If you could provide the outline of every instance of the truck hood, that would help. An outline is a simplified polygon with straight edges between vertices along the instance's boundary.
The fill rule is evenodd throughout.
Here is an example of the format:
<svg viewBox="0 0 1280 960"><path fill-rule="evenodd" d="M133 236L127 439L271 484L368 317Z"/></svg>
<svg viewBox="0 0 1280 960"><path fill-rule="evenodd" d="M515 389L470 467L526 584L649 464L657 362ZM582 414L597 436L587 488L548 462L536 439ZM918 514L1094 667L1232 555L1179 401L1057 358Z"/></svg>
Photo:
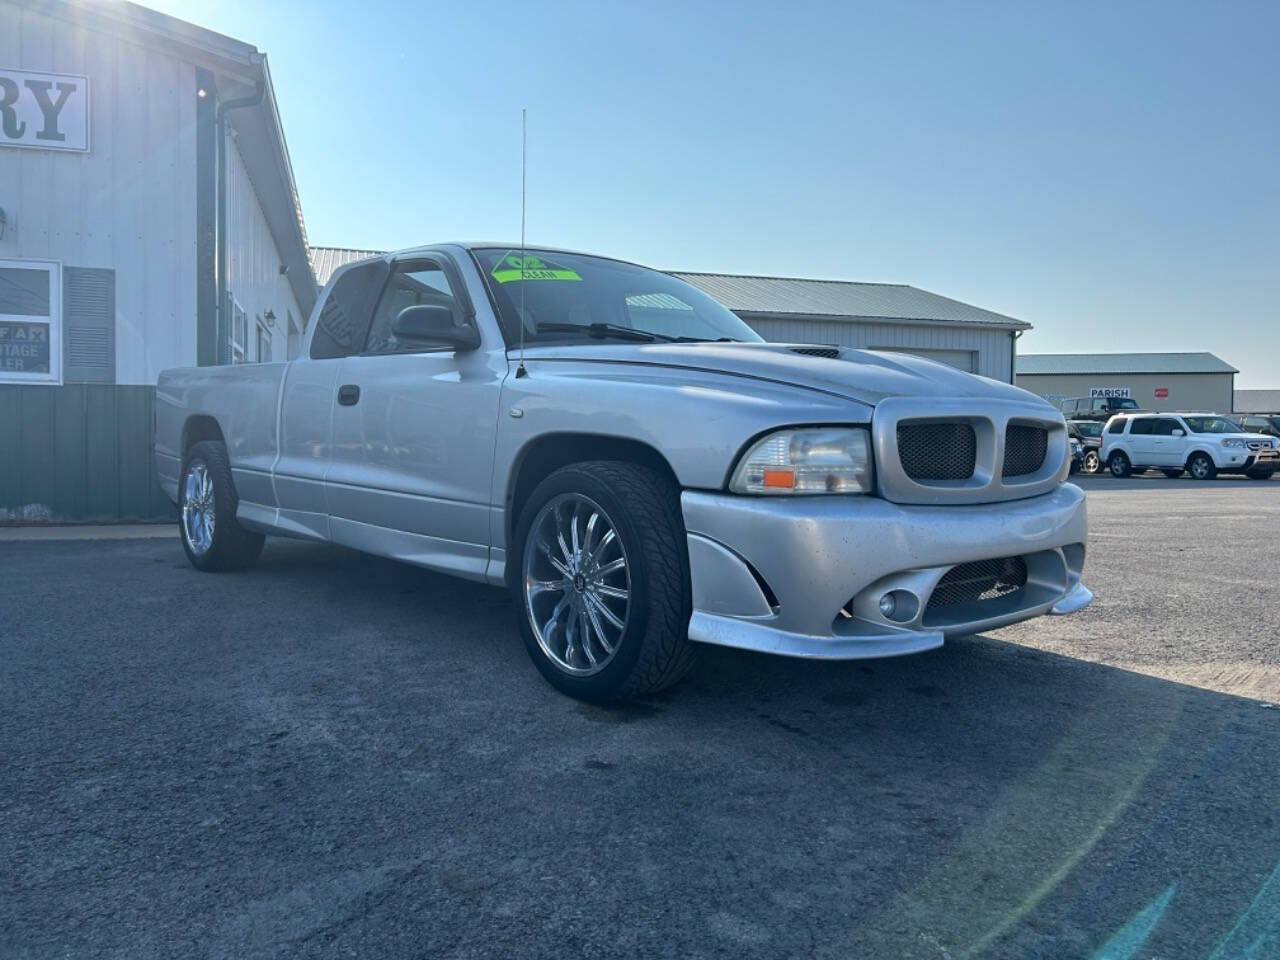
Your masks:
<svg viewBox="0 0 1280 960"><path fill-rule="evenodd" d="M886 398L898 396L964 398L991 398L1040 403L1050 410L1055 408L1035 395L1006 383L970 374L948 366L912 355L807 344L755 343L604 343L596 344L539 345L525 349L528 361L577 361L585 363L631 364L677 368L761 380L814 390L873 405ZM812 355L821 350L829 355Z"/></svg>

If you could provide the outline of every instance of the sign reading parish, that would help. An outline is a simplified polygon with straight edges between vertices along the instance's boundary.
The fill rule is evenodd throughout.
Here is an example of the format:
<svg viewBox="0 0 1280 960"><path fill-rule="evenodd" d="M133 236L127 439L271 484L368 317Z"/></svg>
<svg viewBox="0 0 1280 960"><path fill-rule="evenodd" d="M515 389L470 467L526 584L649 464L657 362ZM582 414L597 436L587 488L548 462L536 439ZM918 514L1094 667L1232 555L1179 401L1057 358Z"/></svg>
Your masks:
<svg viewBox="0 0 1280 960"><path fill-rule="evenodd" d="M77 75L49 74L0 68L0 147L13 147L83 152L89 151L89 83L87 77Z"/></svg>

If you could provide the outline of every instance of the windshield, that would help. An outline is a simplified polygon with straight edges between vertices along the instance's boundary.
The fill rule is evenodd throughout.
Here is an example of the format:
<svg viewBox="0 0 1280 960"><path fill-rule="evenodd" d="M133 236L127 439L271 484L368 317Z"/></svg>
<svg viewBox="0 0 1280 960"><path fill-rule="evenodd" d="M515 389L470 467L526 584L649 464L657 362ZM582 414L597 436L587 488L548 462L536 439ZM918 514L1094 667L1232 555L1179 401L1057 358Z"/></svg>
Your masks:
<svg viewBox="0 0 1280 960"><path fill-rule="evenodd" d="M1208 417L1184 416L1183 419L1191 431L1195 433L1221 434L1242 432L1241 426L1230 420L1222 417Z"/></svg>
<svg viewBox="0 0 1280 960"><path fill-rule="evenodd" d="M1135 400L1128 398L1112 398L1110 402L1110 408L1113 410L1121 410L1138 409L1138 405Z"/></svg>
<svg viewBox="0 0 1280 960"><path fill-rule="evenodd" d="M523 258L517 248L488 248L472 250L497 307L507 346L519 344L522 309L525 344L556 342L596 343L611 340L634 341L705 341L723 340L759 342L763 339L721 304L689 284L670 275L631 264L587 255L527 250Z"/></svg>

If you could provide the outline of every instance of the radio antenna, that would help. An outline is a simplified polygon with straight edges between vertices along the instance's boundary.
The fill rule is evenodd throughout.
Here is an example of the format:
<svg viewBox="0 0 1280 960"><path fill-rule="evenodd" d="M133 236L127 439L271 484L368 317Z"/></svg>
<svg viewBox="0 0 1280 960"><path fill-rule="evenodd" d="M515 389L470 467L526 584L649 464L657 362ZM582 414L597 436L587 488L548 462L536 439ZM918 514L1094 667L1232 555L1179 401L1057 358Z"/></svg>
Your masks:
<svg viewBox="0 0 1280 960"><path fill-rule="evenodd" d="M520 248L521 272L520 303L520 342L518 366L515 374L516 378L527 376L524 360L525 330L527 321L525 311L525 270L526 182L527 156L527 131L526 108L522 108L522 156L521 179L521 225Z"/></svg>

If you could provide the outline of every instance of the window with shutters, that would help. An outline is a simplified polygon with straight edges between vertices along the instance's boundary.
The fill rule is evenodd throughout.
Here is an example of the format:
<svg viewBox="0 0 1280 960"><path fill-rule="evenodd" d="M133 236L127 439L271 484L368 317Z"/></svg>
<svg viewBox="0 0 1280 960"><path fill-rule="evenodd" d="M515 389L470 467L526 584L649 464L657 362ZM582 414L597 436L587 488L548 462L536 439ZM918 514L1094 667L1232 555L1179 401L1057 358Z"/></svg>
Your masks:
<svg viewBox="0 0 1280 960"><path fill-rule="evenodd" d="M0 259L0 382L29 382L60 383L62 376L62 348L60 266L55 262Z"/></svg>
<svg viewBox="0 0 1280 960"><path fill-rule="evenodd" d="M243 308L233 298L232 303L232 363L244 363L247 358L248 330L247 315Z"/></svg>
<svg viewBox="0 0 1280 960"><path fill-rule="evenodd" d="M256 316L256 360L260 363L268 363L272 361L271 342L271 333L260 314Z"/></svg>

